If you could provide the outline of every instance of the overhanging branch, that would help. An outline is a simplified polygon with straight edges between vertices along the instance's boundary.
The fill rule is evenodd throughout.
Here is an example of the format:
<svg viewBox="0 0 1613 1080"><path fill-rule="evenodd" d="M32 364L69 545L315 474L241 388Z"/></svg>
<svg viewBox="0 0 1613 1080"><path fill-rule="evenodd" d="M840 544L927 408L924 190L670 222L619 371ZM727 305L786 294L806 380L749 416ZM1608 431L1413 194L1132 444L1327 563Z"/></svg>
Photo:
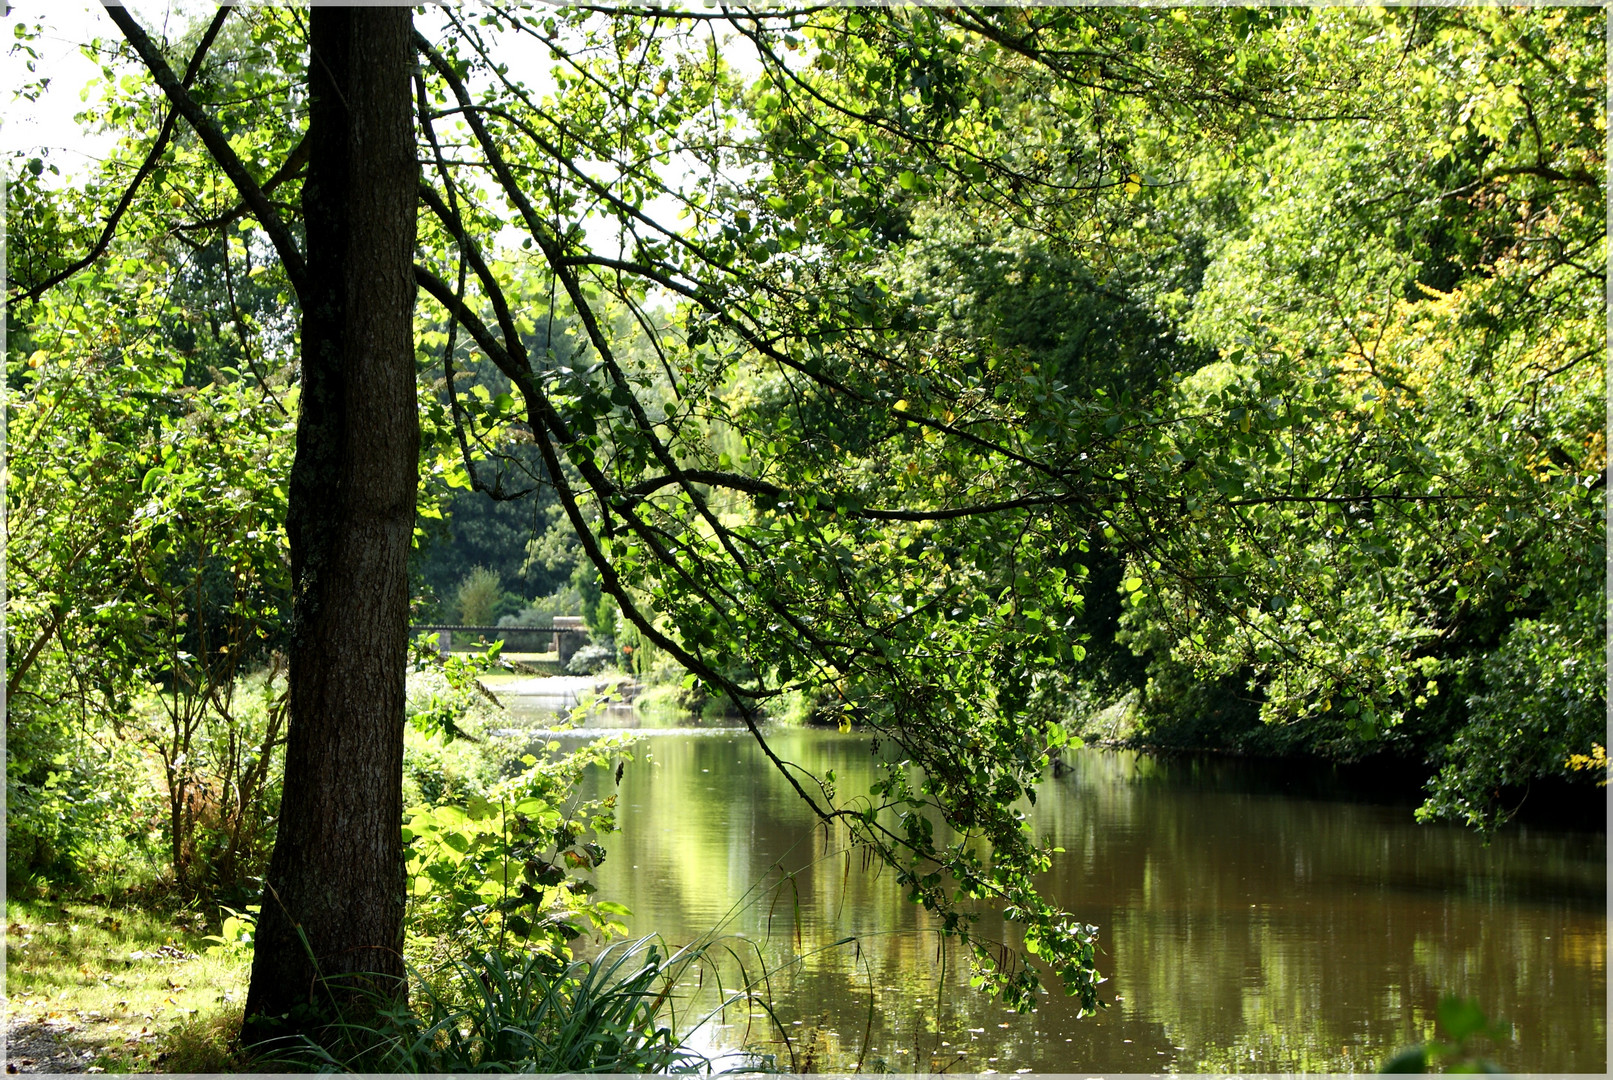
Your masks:
<svg viewBox="0 0 1613 1080"><path fill-rule="evenodd" d="M37 301L44 293L95 262L108 248L124 215L131 205L138 190L154 170L172 137L179 111L171 108L166 116L155 141L132 181L126 187L97 241L87 254L33 287L12 294L12 303L20 300ZM179 87L187 92L198 74L205 58L231 9L226 6L219 9L194 52Z"/></svg>
<svg viewBox="0 0 1613 1080"><path fill-rule="evenodd" d="M215 121L190 97L187 87L176 78L159 50L129 12L123 6L107 3L104 10L119 28L165 94L176 112L189 122L213 159L226 174L271 240L294 288L300 297L305 290L306 262L289 229L279 216L258 183L250 174Z"/></svg>

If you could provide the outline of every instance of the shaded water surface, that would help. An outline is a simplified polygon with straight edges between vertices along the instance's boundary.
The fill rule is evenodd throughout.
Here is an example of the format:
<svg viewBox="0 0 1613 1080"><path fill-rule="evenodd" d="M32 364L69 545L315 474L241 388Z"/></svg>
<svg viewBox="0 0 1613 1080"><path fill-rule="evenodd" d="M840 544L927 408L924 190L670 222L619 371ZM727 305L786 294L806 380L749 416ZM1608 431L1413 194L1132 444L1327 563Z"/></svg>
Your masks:
<svg viewBox="0 0 1613 1080"><path fill-rule="evenodd" d="M606 838L609 856L596 877L602 895L630 906L632 928L681 945L721 925L752 973L769 966L768 997L791 1041L770 1046L787 1065L840 1068L953 1071L1371 1071L1392 1050L1431 1034L1434 1007L1442 992L1473 996L1516 1031L1493 1055L1510 1070L1603 1073L1606 1062L1606 834L1513 829L1484 844L1456 827L1415 825L1408 808L1275 794L1269 772L1229 763L1161 762L1127 752L1081 751L1063 776L1045 781L1032 816L1038 832L1063 848L1047 883L1059 903L1100 929L1101 996L1111 1007L1084 1019L1056 988L1028 1015L1014 1015L968 987L967 963L956 949L940 947L930 922L887 874L876 874L829 836L746 734L728 729L647 732L620 783L620 834ZM843 796L866 790L875 766L864 738L816 731L774 731L770 741L780 756L820 773L834 768ZM712 1049L764 1043L778 1032L761 1010L740 1007L702 1029L693 1044Z"/></svg>

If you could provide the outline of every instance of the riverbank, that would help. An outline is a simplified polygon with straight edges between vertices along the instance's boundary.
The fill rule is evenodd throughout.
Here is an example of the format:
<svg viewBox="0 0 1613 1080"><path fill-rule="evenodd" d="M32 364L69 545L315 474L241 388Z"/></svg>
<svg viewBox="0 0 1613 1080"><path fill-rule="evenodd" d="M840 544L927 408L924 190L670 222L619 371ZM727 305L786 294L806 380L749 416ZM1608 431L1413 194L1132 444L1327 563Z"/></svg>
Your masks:
<svg viewBox="0 0 1613 1080"><path fill-rule="evenodd" d="M720 927L770 971L771 1005L821 1064L985 1070L1242 1071L1342 1071L1429 1036L1433 1003L1447 991L1474 997L1523 1033L1495 1058L1541 1071L1581 1071L1596 1048L1585 1002L1605 996L1605 868L1600 841L1509 826L1488 842L1458 827L1413 825L1409 803L1351 797L1350 777L1323 779L1275 760L1168 750L1148 755L1109 746L1069 753L1066 774L1045 784L1032 812L1037 832L1067 850L1051 870L1054 895L1101 930L1111 1007L1097 1017L1072 1016L1059 996L1023 1018L968 990L965 959L951 954L937 976L938 938L888 877L852 872L853 860L818 845L822 832L745 732L691 724L660 737L623 771L599 770L579 794L616 801L622 831L603 840L609 855L593 874L602 895L627 907L632 933L657 931L680 943ZM21 1071L226 1072L246 966L210 969L206 926L192 910L142 914L132 903L78 900L66 894L13 902L9 929L11 1062ZM821 772L834 769L845 791L865 790L875 775L865 736L780 726L774 742L785 757ZM701 1050L722 1051L751 1036L717 1027ZM1287 1034L1280 1044L1264 1039L1269 1022ZM758 882L780 890L756 901Z"/></svg>
<svg viewBox="0 0 1613 1080"><path fill-rule="evenodd" d="M1133 704L1128 699L1079 723L1088 747L1110 751L1133 751L1161 761L1194 763L1203 784L1259 794L1403 807L1409 816L1425 799L1433 769L1426 762L1385 754L1354 761L1338 761L1312 755L1274 755L1241 748L1182 746L1150 741L1138 732ZM482 676L485 687L521 710L569 710L588 698L610 709L632 704L638 723L659 729L686 724L697 727L730 717L722 700L702 697L700 710L691 709L689 694L677 683L646 684L618 671L593 676L504 674ZM1587 773L1585 780L1539 778L1527 788L1504 789L1502 801L1512 812L1507 826L1606 832L1610 790L1596 786ZM837 724L816 721L802 702L791 700L774 720L786 726L833 730ZM624 710L611 727L631 726L634 721Z"/></svg>
<svg viewBox="0 0 1613 1080"><path fill-rule="evenodd" d="M1087 740L1087 746L1106 751L1132 751L1163 762L1181 763L1197 771L1201 783L1209 787L1224 786L1249 793L1400 807L1410 814L1424 802L1432 769L1424 762L1388 755L1347 762L1297 755L1263 755L1240 749L1171 746L1134 738ZM1597 786L1589 777L1583 781L1541 777L1526 787L1502 788L1501 803L1513 812L1502 829L1515 827L1607 832L1611 789Z"/></svg>

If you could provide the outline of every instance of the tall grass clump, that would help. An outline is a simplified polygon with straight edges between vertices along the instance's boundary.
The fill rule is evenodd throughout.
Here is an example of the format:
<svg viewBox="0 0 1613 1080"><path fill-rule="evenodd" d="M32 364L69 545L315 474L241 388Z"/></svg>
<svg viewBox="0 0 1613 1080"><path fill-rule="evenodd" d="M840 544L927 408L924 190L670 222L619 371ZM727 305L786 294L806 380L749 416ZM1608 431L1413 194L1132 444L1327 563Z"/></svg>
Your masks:
<svg viewBox="0 0 1613 1080"><path fill-rule="evenodd" d="M683 1048L671 1025L660 1021L672 989L688 966L701 958L700 948L680 949L664 957L656 938L607 945L594 959L566 962L542 951L509 955L493 951L452 963L438 980L415 979L417 1001L412 1007L363 991L355 998L361 1019L338 1016L317 1041L306 1036L287 1044L264 1046L266 1063L336 1071L407 1074L481 1072L549 1073L710 1072L712 1062L705 1055Z"/></svg>

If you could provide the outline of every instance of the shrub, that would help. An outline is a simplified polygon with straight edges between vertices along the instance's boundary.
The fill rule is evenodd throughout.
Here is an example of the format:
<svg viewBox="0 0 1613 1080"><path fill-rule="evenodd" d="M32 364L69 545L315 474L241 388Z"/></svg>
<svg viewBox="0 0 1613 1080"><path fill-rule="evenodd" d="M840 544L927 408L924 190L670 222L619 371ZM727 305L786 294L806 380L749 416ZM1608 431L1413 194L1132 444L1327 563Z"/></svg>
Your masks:
<svg viewBox="0 0 1613 1080"><path fill-rule="evenodd" d="M484 566L478 566L462 579L456 593L456 603L462 625L477 626L492 625L496 608L502 597L500 578L497 572Z"/></svg>
<svg viewBox="0 0 1613 1080"><path fill-rule="evenodd" d="M412 930L460 952L459 942L496 942L500 948L514 939L557 954L581 933L580 922L605 935L627 933L617 918L626 911L618 905L594 898L595 886L578 874L591 871L605 858L605 850L593 838L614 830L614 799L579 800L575 791L589 768L607 769L628 759L629 738L601 739L569 754L541 762L530 753L519 760L524 770L456 803L420 804L406 810L405 836Z"/></svg>
<svg viewBox="0 0 1613 1080"><path fill-rule="evenodd" d="M206 694L177 695L156 685L125 694L52 702L32 693L18 701L8 719L8 872L14 883L33 877L112 890L158 876L188 893L212 891L235 897L244 893L267 864L283 778L284 676L274 667L214 687ZM35 669L55 678L58 657L50 657Z"/></svg>
<svg viewBox="0 0 1613 1080"><path fill-rule="evenodd" d="M161 830L166 817L138 747L93 721L94 712L82 712L71 702L43 702L37 694L14 697L7 717L6 850L7 877L14 891L30 880L116 887L131 873L155 873L162 860Z"/></svg>
<svg viewBox="0 0 1613 1080"><path fill-rule="evenodd" d="M567 666L568 672L575 675L595 674L613 665L616 658L616 652L613 642L594 642L580 648L573 656Z"/></svg>
<svg viewBox="0 0 1613 1080"><path fill-rule="evenodd" d="M1469 721L1445 748L1442 769L1429 783L1429 798L1418 812L1419 819L1454 818L1484 830L1504 823L1511 811L1501 803L1506 789L1521 790L1537 777L1573 777L1572 756L1590 757L1606 730L1605 622L1598 604L1586 603L1556 621L1527 619L1516 621L1498 648L1481 658L1482 689L1467 699Z"/></svg>

